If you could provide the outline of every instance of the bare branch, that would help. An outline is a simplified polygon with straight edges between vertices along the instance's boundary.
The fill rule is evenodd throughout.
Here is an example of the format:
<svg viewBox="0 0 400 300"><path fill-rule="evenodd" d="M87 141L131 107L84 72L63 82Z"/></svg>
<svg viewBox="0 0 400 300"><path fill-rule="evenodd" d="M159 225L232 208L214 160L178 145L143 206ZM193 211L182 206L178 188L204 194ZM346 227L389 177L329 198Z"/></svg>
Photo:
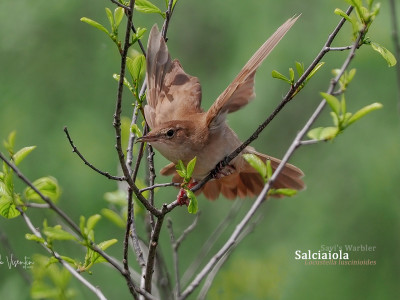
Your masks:
<svg viewBox="0 0 400 300"><path fill-rule="evenodd" d="M142 193L148 190L153 190L157 188L167 187L171 186L178 187L182 184L172 182L170 183L155 184L151 186L149 186L139 190L140 192L141 193Z"/></svg>
<svg viewBox="0 0 400 300"><path fill-rule="evenodd" d="M85 164L98 173L108 178L109 179L120 181L124 181L126 179L123 177L115 176L111 175L107 172L104 172L98 169L88 162L80 152L74 144L72 140L68 131L67 127L64 127L64 131L70 144L73 149L72 152L76 153L81 159Z"/></svg>

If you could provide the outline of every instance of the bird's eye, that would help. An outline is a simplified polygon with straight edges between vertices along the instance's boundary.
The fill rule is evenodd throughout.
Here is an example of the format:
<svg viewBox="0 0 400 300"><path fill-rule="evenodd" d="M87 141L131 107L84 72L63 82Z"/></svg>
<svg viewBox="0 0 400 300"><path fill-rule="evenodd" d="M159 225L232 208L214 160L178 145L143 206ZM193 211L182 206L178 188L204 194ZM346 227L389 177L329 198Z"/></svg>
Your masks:
<svg viewBox="0 0 400 300"><path fill-rule="evenodd" d="M174 131L173 129L169 129L166 133L166 136L169 138L173 137L175 132Z"/></svg>

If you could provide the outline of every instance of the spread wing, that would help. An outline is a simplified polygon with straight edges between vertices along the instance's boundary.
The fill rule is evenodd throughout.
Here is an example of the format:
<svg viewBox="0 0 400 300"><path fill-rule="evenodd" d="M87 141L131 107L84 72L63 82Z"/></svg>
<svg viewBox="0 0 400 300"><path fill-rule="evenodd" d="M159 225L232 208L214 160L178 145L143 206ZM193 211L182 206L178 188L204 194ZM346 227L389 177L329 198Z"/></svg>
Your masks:
<svg viewBox="0 0 400 300"><path fill-rule="evenodd" d="M276 30L274 34L264 43L250 59L233 81L217 99L207 112L207 124L210 129L218 127L221 123L225 121L226 115L239 109L247 104L255 97L254 88L254 81L256 70L296 21L298 17L288 20Z"/></svg>
<svg viewBox="0 0 400 300"><path fill-rule="evenodd" d="M201 112L201 87L198 79L185 73L178 60L171 60L166 44L155 24L151 30L148 44L147 59L147 69L146 73L148 90L147 95L147 104L144 109L146 120L151 128L153 128L163 122L180 119L180 116L184 113L197 112Z"/></svg>

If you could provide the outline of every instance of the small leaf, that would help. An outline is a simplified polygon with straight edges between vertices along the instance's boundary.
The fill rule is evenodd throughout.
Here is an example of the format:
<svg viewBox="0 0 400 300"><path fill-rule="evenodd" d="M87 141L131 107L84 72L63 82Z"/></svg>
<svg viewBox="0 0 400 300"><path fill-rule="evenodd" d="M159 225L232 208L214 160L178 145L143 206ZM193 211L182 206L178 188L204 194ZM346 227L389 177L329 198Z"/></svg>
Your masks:
<svg viewBox="0 0 400 300"><path fill-rule="evenodd" d="M142 38L144 34L147 30L146 28L140 28L140 26L137 30L136 34L133 34L132 37L132 41L131 43L133 44L137 42L138 40Z"/></svg>
<svg viewBox="0 0 400 300"><path fill-rule="evenodd" d="M143 135L140 129L137 124L132 124L130 130L133 134L135 134L136 137L142 137Z"/></svg>
<svg viewBox="0 0 400 300"><path fill-rule="evenodd" d="M127 66L130 73L134 81L135 81L139 82L143 76L144 76L145 72L146 61L144 55L141 54L136 56L132 59L128 57L127 60Z"/></svg>
<svg viewBox="0 0 400 300"><path fill-rule="evenodd" d="M92 230L101 218L101 215L97 214L94 215L88 218L87 225L86 227L89 233Z"/></svg>
<svg viewBox="0 0 400 300"><path fill-rule="evenodd" d="M385 59L388 64L389 67L395 66L397 62L395 57L394 56L389 50L375 42L371 42L372 49L376 51Z"/></svg>
<svg viewBox="0 0 400 300"><path fill-rule="evenodd" d="M311 130L307 134L310 139L321 140L329 140L335 138L338 133L338 128L336 127L319 127Z"/></svg>
<svg viewBox="0 0 400 300"><path fill-rule="evenodd" d="M196 162L196 157L195 157L190 161L189 162L186 169L187 169L187 173L186 175L187 179L190 179L194 170Z"/></svg>
<svg viewBox="0 0 400 300"><path fill-rule="evenodd" d="M126 202L127 194L122 190L117 190L113 192L108 192L104 194L104 197L106 201L112 204L122 207L126 206Z"/></svg>
<svg viewBox="0 0 400 300"><path fill-rule="evenodd" d="M367 106L366 106L354 113L348 121L346 125L347 126L353 123L361 118L367 114L375 110L382 108L384 106L380 103L374 103Z"/></svg>
<svg viewBox="0 0 400 300"><path fill-rule="evenodd" d="M340 104L341 102L341 111L343 115L345 115L347 110L346 105L345 97L344 94L342 94L342 98Z"/></svg>
<svg viewBox="0 0 400 300"><path fill-rule="evenodd" d="M15 164L16 165L17 165L31 152L37 147L35 146L31 146L29 147L25 147L21 149L16 153L12 157Z"/></svg>
<svg viewBox="0 0 400 300"><path fill-rule="evenodd" d="M8 136L7 140L4 141L3 144L5 148L6 148L8 152L12 154L14 150L13 151L15 144L16 131L12 131Z"/></svg>
<svg viewBox="0 0 400 300"><path fill-rule="evenodd" d="M84 17L80 19L81 21L86 23L104 32L109 35L109 32L108 31L104 26L97 22L88 18Z"/></svg>
<svg viewBox="0 0 400 300"><path fill-rule="evenodd" d="M117 7L114 11L114 17L115 23L115 27L118 28L123 18L124 14L124 9L121 7Z"/></svg>
<svg viewBox="0 0 400 300"><path fill-rule="evenodd" d="M325 63L323 62L321 62L317 64L310 73L307 77L306 80L307 81L313 77Z"/></svg>
<svg viewBox="0 0 400 300"><path fill-rule="evenodd" d="M294 82L294 72L293 68L289 68L290 82L292 85Z"/></svg>
<svg viewBox="0 0 400 300"><path fill-rule="evenodd" d="M257 155L253 154L242 154L243 158L262 176L262 178L266 179L267 177L267 168L265 164Z"/></svg>
<svg viewBox="0 0 400 300"><path fill-rule="evenodd" d="M19 212L16 208L16 206L12 198L8 195L0 195L0 215L8 219L14 218L20 215L20 210Z"/></svg>
<svg viewBox="0 0 400 300"><path fill-rule="evenodd" d="M99 248L104 251L105 250L114 244L118 242L118 240L116 239L112 239L110 240L104 241L99 244L98 245Z"/></svg>
<svg viewBox="0 0 400 300"><path fill-rule="evenodd" d="M33 184L43 195L49 198L52 202L56 203L60 197L61 191L57 181L54 177L43 177L34 181ZM24 195L26 199L32 201L42 203L44 202L40 196L31 188L27 187L24 192Z"/></svg>
<svg viewBox="0 0 400 300"><path fill-rule="evenodd" d="M55 240L77 240L77 238L73 235L70 233L66 231L61 228L61 225L57 225L53 227L48 227L43 229L43 233L49 238Z"/></svg>
<svg viewBox="0 0 400 300"><path fill-rule="evenodd" d="M334 12L336 14L344 18L350 23L354 22L351 20L353 19L350 19L349 15L348 15L342 10L338 8L336 8Z"/></svg>
<svg viewBox="0 0 400 300"><path fill-rule="evenodd" d="M320 92L321 96L324 98L331 108L334 113L338 115L339 115L340 109L340 103L338 99L334 96L323 92Z"/></svg>
<svg viewBox="0 0 400 300"><path fill-rule="evenodd" d="M282 80L290 84L291 84L291 82L287 77L275 70L273 70L272 73L272 77L275 78Z"/></svg>
<svg viewBox="0 0 400 300"><path fill-rule="evenodd" d="M79 223L81 233L86 236L85 230L86 220L84 216L82 214L80 217L80 225Z"/></svg>
<svg viewBox="0 0 400 300"><path fill-rule="evenodd" d="M106 7L105 9L107 16L108 19L111 27L114 31L114 26L115 24L113 15L112 11L108 8Z"/></svg>
<svg viewBox="0 0 400 300"><path fill-rule="evenodd" d="M35 241L40 243L44 243L45 241L44 239L33 234L31 234L27 233L26 235L25 233L25 238L28 240Z"/></svg>
<svg viewBox="0 0 400 300"><path fill-rule="evenodd" d="M286 188L282 188L278 189L272 189L270 194L274 194L288 196L290 197L295 195L297 194L297 190Z"/></svg>
<svg viewBox="0 0 400 300"><path fill-rule="evenodd" d="M178 170L184 173L185 175L186 173L186 169L182 161L180 159L176 165L176 170Z"/></svg>
<svg viewBox="0 0 400 300"><path fill-rule="evenodd" d="M136 0L135 3L135 9L140 12L147 13L158 13L164 18L165 18L165 14L155 5L150 2L151 1L145 0Z"/></svg>
<svg viewBox="0 0 400 300"><path fill-rule="evenodd" d="M196 214L198 211L198 202L196 197L194 193L189 189L185 189L187 195L190 200L188 207L188 212L192 214Z"/></svg>
<svg viewBox="0 0 400 300"><path fill-rule="evenodd" d="M301 63L296 61L295 63L297 72L299 77L301 77L302 74L303 76L304 70L304 63Z"/></svg>
<svg viewBox="0 0 400 300"><path fill-rule="evenodd" d="M104 217L108 219L119 227L121 228L125 228L126 227L126 223L119 214L112 210L107 208L105 208L101 210L101 212Z"/></svg>
<svg viewBox="0 0 400 300"><path fill-rule="evenodd" d="M124 79L123 83L132 93L134 92L134 88L132 86L126 78L125 76ZM120 75L118 74L113 74L113 78L117 81L119 82L120 78Z"/></svg>

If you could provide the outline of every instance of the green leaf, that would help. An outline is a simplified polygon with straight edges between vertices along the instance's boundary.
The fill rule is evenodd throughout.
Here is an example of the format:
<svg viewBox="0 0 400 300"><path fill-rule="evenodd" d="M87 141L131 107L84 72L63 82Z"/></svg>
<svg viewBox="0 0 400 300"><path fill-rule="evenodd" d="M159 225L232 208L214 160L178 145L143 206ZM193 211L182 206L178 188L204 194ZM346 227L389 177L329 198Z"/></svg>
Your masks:
<svg viewBox="0 0 400 300"><path fill-rule="evenodd" d="M6 148L8 152L12 154L14 152L13 148L14 150L15 143L16 131L12 131L8 136L7 140L4 141L3 144L5 148Z"/></svg>
<svg viewBox="0 0 400 300"><path fill-rule="evenodd" d="M321 62L317 64L310 73L307 77L306 80L307 81L313 77L320 69L325 63L323 62Z"/></svg>
<svg viewBox="0 0 400 300"><path fill-rule="evenodd" d="M310 139L321 140L330 140L334 138L338 133L338 128L336 127L319 127L311 130L307 134Z"/></svg>
<svg viewBox="0 0 400 300"><path fill-rule="evenodd" d="M132 93L134 92L134 88L132 86L126 78L125 76L124 79L123 83ZM119 82L120 78L120 75L118 74L113 74L113 78L117 81Z"/></svg>
<svg viewBox="0 0 400 300"><path fill-rule="evenodd" d="M320 92L321 96L324 98L331 108L334 113L338 115L339 115L340 111L340 103L338 99L334 96L323 92Z"/></svg>
<svg viewBox="0 0 400 300"><path fill-rule="evenodd" d="M83 22L84 22L104 32L108 35L109 35L109 33L108 31L104 26L97 22L88 18L84 17L79 20Z"/></svg>
<svg viewBox="0 0 400 300"><path fill-rule="evenodd" d="M350 19L349 15L348 15L342 10L338 8L336 8L334 12L336 14L346 19L349 23L353 23L353 21L354 20Z"/></svg>
<svg viewBox="0 0 400 300"><path fill-rule="evenodd" d="M165 18L165 14L155 5L150 2L151 1L145 0L136 0L135 3L135 9L140 12L145 13L156 13L160 14L163 18Z"/></svg>
<svg viewBox="0 0 400 300"><path fill-rule="evenodd" d="M185 174L186 174L186 170L185 166L181 160L180 159L176 165L176 170L178 170L184 173Z"/></svg>
<svg viewBox="0 0 400 300"><path fill-rule="evenodd" d="M303 75L304 71L304 63L301 63L296 61L295 63L297 72L299 77L301 77Z"/></svg>
<svg viewBox="0 0 400 300"><path fill-rule="evenodd" d="M185 189L187 195L190 200L188 207L188 212L192 214L196 214L198 211L198 202L196 197L194 193L189 189Z"/></svg>
<svg viewBox="0 0 400 300"><path fill-rule="evenodd" d="M57 181L54 177L43 177L34 181L33 184L43 195L49 198L52 202L56 203L60 197L61 191ZM26 199L32 201L42 203L44 202L40 196L31 188L27 187L24 192L24 195Z"/></svg>
<svg viewBox="0 0 400 300"><path fill-rule="evenodd" d="M116 239L109 239L111 240L104 241L99 244L98 243L98 247L104 251L105 250L114 244L118 242L118 240Z"/></svg>
<svg viewBox="0 0 400 300"><path fill-rule="evenodd" d="M344 94L342 94L341 103L340 101L341 107L341 111L343 115L346 115L347 107L346 108L346 103Z"/></svg>
<svg viewBox="0 0 400 300"><path fill-rule="evenodd" d="M380 103L374 103L367 106L366 106L354 113L348 121L346 125L347 126L348 126L361 118L367 114L375 110L382 108L384 106Z"/></svg>
<svg viewBox="0 0 400 300"><path fill-rule="evenodd" d="M49 238L53 240L77 240L77 238L75 236L68 232L63 230L61 227L61 225L57 225L53 227L48 227L43 229L43 233Z"/></svg>
<svg viewBox="0 0 400 300"><path fill-rule="evenodd" d="M16 165L17 165L31 152L37 147L35 146L31 146L29 147L25 147L21 149L16 153L12 157L15 164Z"/></svg>
<svg viewBox="0 0 400 300"><path fill-rule="evenodd" d="M196 162L197 157L194 157L187 165L187 173L186 175L187 179L190 179L194 170Z"/></svg>
<svg viewBox="0 0 400 300"><path fill-rule="evenodd" d="M114 11L114 17L115 23L115 27L118 28L123 18L124 14L124 9L121 7L117 7Z"/></svg>
<svg viewBox="0 0 400 300"><path fill-rule="evenodd" d="M114 26L115 24L112 11L109 8L105 8L105 9L107 16L108 19L111 27L114 31Z"/></svg>
<svg viewBox="0 0 400 300"><path fill-rule="evenodd" d="M273 78L276 78L284 81L290 84L292 84L290 80L284 75L275 70L273 70L271 75L272 75Z"/></svg>
<svg viewBox="0 0 400 300"><path fill-rule="evenodd" d="M272 189L270 194L274 194L288 196L290 197L295 195L297 194L297 190L286 188L282 188L278 189Z"/></svg>
<svg viewBox="0 0 400 300"><path fill-rule="evenodd" d="M36 235L27 233L26 235L25 233L25 238L28 240L35 241L40 243L44 243L45 241L44 239L37 236Z"/></svg>
<svg viewBox="0 0 400 300"><path fill-rule="evenodd" d="M90 217L89 218L87 222L87 226L86 227L89 233L92 230L101 218L101 215L97 214L96 214Z"/></svg>
<svg viewBox="0 0 400 300"><path fill-rule="evenodd" d="M132 59L128 57L127 60L127 66L130 73L134 81L140 82L145 73L146 61L144 55L141 54L136 56Z"/></svg>
<svg viewBox="0 0 400 300"><path fill-rule="evenodd" d="M86 235L85 231L86 219L82 214L80 217L80 225L79 223L80 230L83 235Z"/></svg>
<svg viewBox="0 0 400 300"><path fill-rule="evenodd" d="M261 175L264 180L267 178L267 168L265 164L257 155L253 154L242 154L243 158Z"/></svg>
<svg viewBox="0 0 400 300"><path fill-rule="evenodd" d="M378 52L386 61L387 62L389 67L395 66L397 62L395 57L394 56L389 50L375 42L370 42L372 49Z"/></svg>
<svg viewBox="0 0 400 300"><path fill-rule="evenodd" d="M133 134L135 134L136 137L142 137L143 135L140 129L137 124L132 124L130 130Z"/></svg>
<svg viewBox="0 0 400 300"><path fill-rule="evenodd" d="M293 68L289 68L290 82L291 84L294 83L294 72Z"/></svg>
<svg viewBox="0 0 400 300"><path fill-rule="evenodd" d="M108 219L119 227L121 228L125 228L126 227L126 223L119 214L112 210L107 208L105 208L101 210L101 212L104 217Z"/></svg>
<svg viewBox="0 0 400 300"><path fill-rule="evenodd" d="M0 215L8 219L14 218L20 215L20 212L16 209L16 205L14 203L13 198L8 195L0 195Z"/></svg>
<svg viewBox="0 0 400 300"><path fill-rule="evenodd" d="M132 37L132 41L131 43L133 44L137 42L138 40L142 38L144 34L147 30L146 28L142 28L138 27L136 34L133 34Z"/></svg>

